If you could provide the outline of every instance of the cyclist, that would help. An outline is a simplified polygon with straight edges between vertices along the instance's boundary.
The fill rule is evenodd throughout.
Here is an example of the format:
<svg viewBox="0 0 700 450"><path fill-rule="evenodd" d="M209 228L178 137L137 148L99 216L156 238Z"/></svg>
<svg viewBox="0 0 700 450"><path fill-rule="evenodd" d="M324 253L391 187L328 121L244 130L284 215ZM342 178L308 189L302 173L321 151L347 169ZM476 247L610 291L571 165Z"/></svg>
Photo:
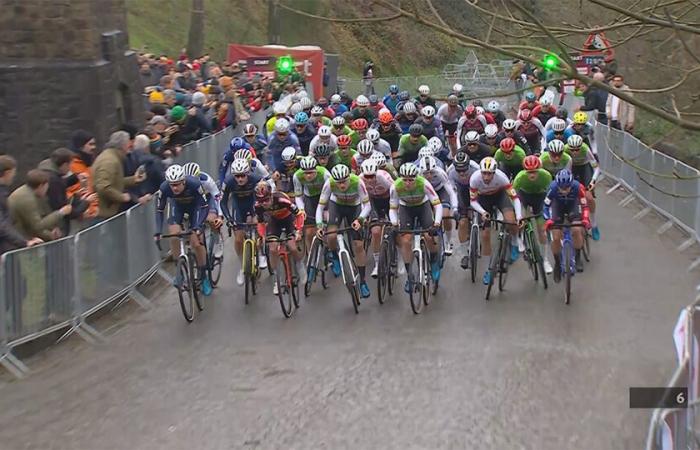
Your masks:
<svg viewBox="0 0 700 450"><path fill-rule="evenodd" d="M258 177L262 179L268 179L270 175L268 170L262 163L261 161L253 157L253 153L247 149L242 149L234 152L234 161L237 159L246 159L249 163L251 168L251 172Z"/></svg>
<svg viewBox="0 0 700 450"><path fill-rule="evenodd" d="M527 140L529 148L533 154L539 154L543 148L546 148L546 143L544 127L540 121L532 116L530 109L521 109L516 124L516 128Z"/></svg>
<svg viewBox="0 0 700 450"><path fill-rule="evenodd" d="M555 224L561 224L567 214L570 222L581 221L585 228L590 228L589 213L589 208L586 200L585 187L573 178L572 174L567 168L559 172L550 186L544 202L543 214L546 220L545 225L546 230L551 230L552 240L551 246L555 262L554 273L554 281L558 283L561 279L561 254L562 246L561 242L563 234L561 229L550 229ZM575 259L577 272L583 272L583 263L581 259L581 250L583 246L583 230L579 227L572 227L571 232L576 255Z"/></svg>
<svg viewBox="0 0 700 450"><path fill-rule="evenodd" d="M290 133L290 123L285 119L278 119L274 126L274 132L269 140L268 147L269 156L268 161L270 172L279 172L283 170L281 154L286 148L291 147L300 153L300 146L297 137L292 133Z"/></svg>
<svg viewBox="0 0 700 450"><path fill-rule="evenodd" d="M338 147L334 154L336 158L338 164L342 164L347 166L348 168L352 168L352 161L357 152L349 146L353 143L348 135L343 135L338 138Z"/></svg>
<svg viewBox="0 0 700 450"><path fill-rule="evenodd" d="M375 151L378 151L385 155L386 157L391 158L391 148L389 143L385 140L381 138L381 134L378 130L374 128L367 129L366 139L372 142L374 146Z"/></svg>
<svg viewBox="0 0 700 450"><path fill-rule="evenodd" d="M329 171L339 162L335 153L330 151L330 148L324 144L319 144L316 148L312 155L317 161L319 166L324 168Z"/></svg>
<svg viewBox="0 0 700 450"><path fill-rule="evenodd" d="M353 131L350 127L346 125L345 119L342 115L338 115L332 119L332 124L331 129L333 134L337 137L343 134L349 134Z"/></svg>
<svg viewBox="0 0 700 450"><path fill-rule="evenodd" d="M548 144L547 151L540 155L540 158L542 162L542 167L550 173L554 178L560 170L565 169L571 170L572 165L570 156L564 152L564 148L565 146L563 142L559 140L553 140Z"/></svg>
<svg viewBox="0 0 700 450"><path fill-rule="evenodd" d="M234 137L230 142L228 150L224 154L219 169L219 184L222 184L227 174L230 169L231 164L234 159L234 155L238 150L245 149L251 150L252 148L243 138L239 137Z"/></svg>
<svg viewBox="0 0 700 450"><path fill-rule="evenodd" d="M317 100L317 105L322 108L324 116L332 120L335 117L335 113L329 106L328 98L322 97Z"/></svg>
<svg viewBox="0 0 700 450"><path fill-rule="evenodd" d="M399 89L397 85L394 84L389 86L388 94L383 98L382 102L385 106L390 111L392 115L396 113L396 106L398 105L399 101L398 97Z"/></svg>
<svg viewBox="0 0 700 450"><path fill-rule="evenodd" d="M479 105L480 106L475 106L476 110L477 116L483 116L486 121L487 125L490 124L495 124L495 120L491 114L486 112L486 111L483 107ZM478 101L480 102L480 100L474 100L474 103Z"/></svg>
<svg viewBox="0 0 700 450"><path fill-rule="evenodd" d="M372 156L373 160L377 163L378 169L386 171L394 180L398 178L398 174L393 164L387 163L387 159L384 155L379 152L375 151Z"/></svg>
<svg viewBox="0 0 700 450"><path fill-rule="evenodd" d="M452 94L447 97L447 102L440 106L437 112L437 117L440 121L452 153L456 153L457 146L456 139L457 126L460 118L463 113L463 109L459 104L459 100L457 96Z"/></svg>
<svg viewBox="0 0 700 450"><path fill-rule="evenodd" d="M430 95L430 87L426 85L422 85L418 87L419 95L415 97L414 101L418 110L422 110L422 108L428 105L436 109L436 104L435 100Z"/></svg>
<svg viewBox="0 0 700 450"><path fill-rule="evenodd" d="M436 153L433 146L429 143L424 147L419 150L418 157L415 164L419 164L422 159L426 157L430 157L434 158L437 166L441 169L445 170L445 165L442 161L435 157Z"/></svg>
<svg viewBox="0 0 700 450"><path fill-rule="evenodd" d="M304 215L305 219L304 223L306 227L305 232L305 236L307 248L310 248L312 239L316 232L315 225L315 214L323 186L330 177L329 171L324 167L319 165L316 159L312 156L301 157L299 164L300 168L296 172L293 179L294 189L294 198L296 206Z"/></svg>
<svg viewBox="0 0 700 450"><path fill-rule="evenodd" d="M256 156L261 161L265 162L267 157L266 153L267 145L267 140L262 134L258 134L258 127L254 124L251 123L244 126L244 138L247 143L251 146L254 151Z"/></svg>
<svg viewBox="0 0 700 450"><path fill-rule="evenodd" d="M380 220L384 221L388 220L390 189L393 184L393 180L389 173L384 170L379 169L376 159L371 158L364 161L361 166L361 171L360 178L365 185L370 201L371 206L370 219ZM371 248L375 265L371 273L371 278L376 278L378 274L378 265L380 246L382 237L380 227L370 225L371 239Z"/></svg>
<svg viewBox="0 0 700 450"><path fill-rule="evenodd" d="M468 269L469 257L466 250L469 245L469 231L470 227L469 208L469 180L474 173L479 170L479 165L475 162L470 160L469 155L465 152L459 152L455 155L452 166L448 168L447 174L457 194L457 202L458 238L464 254L461 261L461 268Z"/></svg>
<svg viewBox="0 0 700 450"><path fill-rule="evenodd" d="M539 102L537 101L537 97L535 93L531 91L527 91L524 96L524 100L519 104L519 110L527 109L532 110L537 106L539 106Z"/></svg>
<svg viewBox="0 0 700 450"><path fill-rule="evenodd" d="M413 162L417 158L419 150L423 147L427 145L428 140L423 134L423 127L419 124L414 124L409 127L408 134L403 135L400 140L397 154L393 157L395 165L401 166L400 165L407 162Z"/></svg>
<svg viewBox="0 0 700 450"><path fill-rule="evenodd" d="M484 158L492 156L493 154L489 146L480 142L478 132L472 130L466 133L464 140L465 144L457 150L459 152L464 152L468 154L470 159L479 164Z"/></svg>
<svg viewBox="0 0 700 450"><path fill-rule="evenodd" d="M354 229L349 233L361 281L360 286L361 298L367 298L371 294L365 279L367 258L359 231L372 210L364 182L356 175L350 173L350 169L344 165L337 165L331 171L331 178L324 184L316 211L316 223L319 230L323 225L323 210L328 207L328 232L334 232L344 221ZM340 265L337 254L338 246L336 233L330 233L328 237L328 248L333 252L332 269L336 276L340 276Z"/></svg>
<svg viewBox="0 0 700 450"><path fill-rule="evenodd" d="M438 137L433 137L428 140L428 147L432 150L433 156L441 162L443 167L446 167L448 163L452 157L449 150L444 146L444 142Z"/></svg>
<svg viewBox="0 0 700 450"><path fill-rule="evenodd" d="M332 120L324 116L324 109L319 106L313 106L311 109L311 113L309 117L309 122L315 127L313 128L318 128L324 126L330 127L332 123Z"/></svg>
<svg viewBox="0 0 700 450"><path fill-rule="evenodd" d="M223 220L224 216L220 205L221 193L214 179L208 174L201 171L199 164L192 162L183 165L186 176L191 176L199 180L206 195L209 203L211 207L206 218L211 228L212 232L219 235L218 243L214 249L214 257L219 258L223 257L224 248L223 237L221 236L220 229L224 222Z"/></svg>
<svg viewBox="0 0 700 450"><path fill-rule="evenodd" d="M506 116L500 108L499 102L495 100L491 100L486 107L486 111L491 114L499 130L502 126L503 122L506 120Z"/></svg>
<svg viewBox="0 0 700 450"><path fill-rule="evenodd" d="M348 109L342 102L341 96L338 94L333 94L331 97L331 102L330 107L333 111L336 117L341 116L343 113L348 112Z"/></svg>
<svg viewBox="0 0 700 450"><path fill-rule="evenodd" d="M562 107L557 109L555 116L549 119L545 125L545 130L550 130L553 125L555 120L560 119L564 120L567 124L568 127L572 122L568 117L568 112L566 108Z"/></svg>
<svg viewBox="0 0 700 450"><path fill-rule="evenodd" d="M403 109L396 114L395 119L404 134L407 133L411 125L419 118L416 105L410 102L409 102L404 105Z"/></svg>
<svg viewBox="0 0 700 450"><path fill-rule="evenodd" d="M533 154L524 135L515 129L517 125L515 120L511 119L508 119L503 122L502 129L504 130L499 134L497 138L499 142L503 139L507 137L513 138L519 146L525 150L526 154Z"/></svg>
<svg viewBox="0 0 700 450"><path fill-rule="evenodd" d="M352 122L352 126L353 130L349 135L352 141L353 146L357 146L358 142L366 138L366 133L368 129L369 123L365 118L359 118L361 119L356 119Z"/></svg>
<svg viewBox="0 0 700 450"><path fill-rule="evenodd" d="M272 174L272 179L275 183L276 189L289 195L292 196L294 191L293 181L293 177L298 168L298 161L300 157L299 153L292 147L286 147L281 154L281 167Z"/></svg>
<svg viewBox="0 0 700 450"><path fill-rule="evenodd" d="M459 120L457 128L457 142L459 146L465 145L464 138L469 131L475 131L479 134L483 133L485 128L488 124L485 118L482 116L477 115L476 108L474 105L468 105L464 110L464 114Z"/></svg>
<svg viewBox="0 0 700 450"><path fill-rule="evenodd" d="M327 126L321 126L318 130L318 134L312 140L310 144L310 152L313 153L316 147L320 144L324 144L328 145L331 151L335 151L338 147L337 140L339 139L331 132L331 128Z"/></svg>
<svg viewBox="0 0 700 450"><path fill-rule="evenodd" d="M298 140L302 156L306 156L309 152L310 145L316 134L316 130L314 125L310 123L308 115L304 111L297 113L294 117L294 133Z"/></svg>
<svg viewBox="0 0 700 450"><path fill-rule="evenodd" d="M564 119L555 118L552 120L550 129L546 131L547 141L548 143L556 139L566 143L569 136L575 133L569 129L567 129L567 125Z"/></svg>
<svg viewBox="0 0 700 450"><path fill-rule="evenodd" d="M303 256L297 246L297 242L301 241L304 217L286 194L282 192L273 192L271 186L264 182L260 182L255 188L255 212L257 220L259 236L272 237L280 237L282 233L294 234L294 239L286 243L289 251L297 265L297 272L300 276L300 284L306 284L306 273L302 260ZM271 242L268 247L270 259L273 268L277 268L279 259L279 243ZM277 295L280 291L275 279L273 286L273 294Z"/></svg>
<svg viewBox="0 0 700 450"><path fill-rule="evenodd" d="M451 211L457 207L458 201L456 192L447 174L443 168L439 167L437 159L431 156L422 157L419 163L420 174L429 182L440 199L443 209L442 225L445 231L445 239L447 244L445 250L446 255L452 255L453 251L452 236L453 225L451 220L444 220L446 218L454 216Z"/></svg>
<svg viewBox="0 0 700 450"><path fill-rule="evenodd" d="M378 121L379 123L378 130L380 134L380 138L389 144L390 154L386 157L392 157L398 149L400 139L403 133L401 128L397 122L395 121L393 115L388 111L380 112Z"/></svg>
<svg viewBox="0 0 700 450"><path fill-rule="evenodd" d="M378 114L380 110L385 109L385 105L381 102L380 102L378 97L376 94L372 94L368 97L370 105L370 108L374 114L375 118Z"/></svg>
<svg viewBox="0 0 700 450"><path fill-rule="evenodd" d="M423 115L414 122L423 126L423 135L427 138L437 137L442 140L444 139L444 135L440 121L435 118L435 107L429 105L422 107L421 114Z"/></svg>
<svg viewBox="0 0 700 450"><path fill-rule="evenodd" d="M352 172L359 175L361 171L361 166L364 161L369 160L372 156L375 150L374 145L370 140L364 139L359 142L357 148L357 153L352 157L350 169L351 167Z"/></svg>
<svg viewBox="0 0 700 450"><path fill-rule="evenodd" d="M202 226L207 217L208 211L212 208L211 198L207 201L200 181L196 178L186 175L182 166L175 164L166 169L165 180L161 185L157 194L156 219L156 233L154 237L156 241L160 241L161 231L163 226L164 212L169 199L172 199L170 214L168 221L168 233L173 234L183 232L184 215L188 213L190 229L195 232L190 238L190 243L196 257L201 283L202 293L206 296L210 295L212 291L211 283L207 275L206 264L206 250L199 238L202 230ZM170 240L171 255L179 255L178 242L175 238ZM177 287L184 282L178 273L178 277L175 281Z"/></svg>
<svg viewBox="0 0 700 450"><path fill-rule="evenodd" d="M480 170L470 178L470 207L480 213L485 222L482 234L482 254L489 257L491 253L490 228L489 220L499 209L506 222L510 222L506 227L512 238L510 259L511 263L517 260L519 253L517 243L518 226L516 222L522 219L521 203L507 176L497 168L497 163L494 158L488 157L482 160L480 164ZM491 272L487 269L483 277L483 284L488 285L491 281Z"/></svg>
<svg viewBox="0 0 700 450"><path fill-rule="evenodd" d="M556 115L556 111L552 103L552 97L545 95L540 100L539 105L535 106L532 110L532 115L539 120L542 124L546 124L548 121L550 119Z"/></svg>
<svg viewBox="0 0 700 450"><path fill-rule="evenodd" d="M231 167L230 174L222 185L223 195L221 202L223 214L230 225L238 225L248 223L252 223L255 216L254 206L255 202L254 191L261 178L251 173L250 165L246 159L236 159ZM236 229L234 233L234 248L241 264L236 280L238 286L243 285L244 281L242 258L242 249L246 231ZM267 262L263 255L259 262L261 268L267 268ZM230 203L233 209L229 208Z"/></svg>
<svg viewBox="0 0 700 450"><path fill-rule="evenodd" d="M594 194L595 186L600 175L600 169L598 163L587 145L583 142L583 138L578 135L572 135L568 139L565 152L571 156L571 161L572 165L571 170L575 180L582 184L586 189L586 197L590 210L590 219L592 227L591 237L596 241L600 239L600 232L596 222L596 206Z"/></svg>
<svg viewBox="0 0 700 450"><path fill-rule="evenodd" d="M275 102L272 107L273 111L273 116L269 119L267 121L265 126L266 136L270 137L274 130L275 125L277 120L286 118L286 108L283 104L279 102Z"/></svg>
<svg viewBox="0 0 700 450"><path fill-rule="evenodd" d="M525 152L521 147L517 146L514 139L510 138L505 138L500 142L499 149L494 156L499 165L500 170L506 174L510 180L514 179L522 169L524 160L526 156Z"/></svg>
<svg viewBox="0 0 700 450"><path fill-rule="evenodd" d="M542 214L545 197L548 191L553 178L551 174L546 170L542 168L541 159L534 155L529 155L524 159L523 164L524 170L517 174L513 182L513 187L521 201L523 209L531 208L533 215L537 215ZM542 249L543 261L544 268L546 273L552 273L552 267L548 257L548 242L544 227L544 219L541 217L537 217L537 227L539 242Z"/></svg>
<svg viewBox="0 0 700 450"><path fill-rule="evenodd" d="M485 127L484 134L480 136L480 142L488 146L493 155L499 148L500 141L503 141L498 139L498 126L495 124L489 124Z"/></svg>
<svg viewBox="0 0 700 450"><path fill-rule="evenodd" d="M364 95L359 95L355 102L356 107L351 110L352 115L354 120L362 118L368 123L372 122L375 117L374 111L370 108L370 103L368 98Z"/></svg>
<svg viewBox="0 0 700 450"><path fill-rule="evenodd" d="M597 151L597 145L595 139L593 126L588 121L588 114L582 111L579 111L574 114L573 121L569 128L573 131L573 134L577 134L583 138L583 142L587 145L592 152L597 161L598 160Z"/></svg>
<svg viewBox="0 0 700 450"><path fill-rule="evenodd" d="M399 170L400 177L393 184L390 191L390 220L393 226L403 229L414 229L416 220L418 228L426 230L437 230L442 221L443 208L440 199L431 185L426 179L419 175L419 168L413 163L404 163ZM398 236L398 243L407 273L412 257L412 234L405 233ZM437 259L437 243L429 233L425 233L424 237L430 254L431 270L434 279L439 279L440 269ZM410 292L411 288L409 280L405 282L405 291Z"/></svg>
<svg viewBox="0 0 700 450"><path fill-rule="evenodd" d="M405 105L409 103L413 103L415 107L417 105L416 104L414 100L410 98L410 95L408 91L403 91L399 92L398 97L399 101L396 107L396 111L395 114L397 114L403 111Z"/></svg>

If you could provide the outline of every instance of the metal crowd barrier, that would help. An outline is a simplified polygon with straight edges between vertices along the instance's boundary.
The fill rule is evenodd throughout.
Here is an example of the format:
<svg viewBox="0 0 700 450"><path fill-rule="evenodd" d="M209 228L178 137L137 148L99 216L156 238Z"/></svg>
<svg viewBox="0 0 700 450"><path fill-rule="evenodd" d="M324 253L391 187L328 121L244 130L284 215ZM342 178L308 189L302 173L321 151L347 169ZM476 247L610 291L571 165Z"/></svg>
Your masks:
<svg viewBox="0 0 700 450"><path fill-rule="evenodd" d="M0 257L0 364L20 379L30 370L11 352L15 347L60 330L65 330L59 342L75 332L89 342L105 340L103 336L87 323L87 319L96 312L115 302L122 303L130 298L146 309L151 303L137 288L156 273L161 263L161 255L151 238L155 233L155 201L143 205L138 205L107 220L70 236L34 247L7 252ZM234 130L228 128L220 132L186 145L176 161L180 163L193 161L199 163L203 170L217 177L220 158L234 134ZM255 116L259 124L262 115Z"/></svg>

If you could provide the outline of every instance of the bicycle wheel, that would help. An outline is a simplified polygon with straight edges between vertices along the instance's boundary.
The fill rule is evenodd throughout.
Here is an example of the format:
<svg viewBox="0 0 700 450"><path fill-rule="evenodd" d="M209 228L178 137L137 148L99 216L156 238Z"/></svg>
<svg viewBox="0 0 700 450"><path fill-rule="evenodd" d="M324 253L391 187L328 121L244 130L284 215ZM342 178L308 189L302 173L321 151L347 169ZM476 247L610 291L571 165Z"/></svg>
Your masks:
<svg viewBox="0 0 700 450"><path fill-rule="evenodd" d="M540 275L544 288L547 289L548 285L547 275L545 271L544 264L544 260L539 243L538 239L533 232L532 245L532 250L536 263L537 269Z"/></svg>
<svg viewBox="0 0 700 450"><path fill-rule="evenodd" d="M252 263L253 253L251 246L252 241L246 239L243 243L242 260L242 269L244 274L245 284L245 292L244 301L246 305L249 304L250 295L252 294L252 288L251 284L253 276L253 267Z"/></svg>
<svg viewBox="0 0 700 450"><path fill-rule="evenodd" d="M499 292L504 290L507 278L510 261L509 260L510 256L511 238L508 233L504 238L500 239L500 251L498 276L499 278Z"/></svg>
<svg viewBox="0 0 700 450"><path fill-rule="evenodd" d="M292 278L288 272L288 264L286 260L287 257L281 255L275 272L275 277L278 288L278 296L284 317L288 318L291 317L294 305L293 302L292 286L290 286L289 281Z"/></svg>
<svg viewBox="0 0 700 450"><path fill-rule="evenodd" d="M429 305L431 300L431 287L432 277L429 253L425 241L421 239L421 250L423 254L423 262L422 267L424 284L421 285L421 292L422 300L425 306Z"/></svg>
<svg viewBox="0 0 700 450"><path fill-rule="evenodd" d="M295 309L298 309L300 306L300 300L301 296L300 291L299 280L300 280L297 267L297 262L295 261L292 265L291 271L292 275L292 297Z"/></svg>
<svg viewBox="0 0 700 450"><path fill-rule="evenodd" d="M395 285L397 277L397 263L398 265L397 256L397 252L395 244L392 242L388 243L389 251L389 255L387 270L387 290L389 295L392 296L395 291ZM403 264L403 261L400 262Z"/></svg>
<svg viewBox="0 0 700 450"><path fill-rule="evenodd" d="M210 280L212 287L216 287L220 279L222 270L223 256L219 258L214 256L214 252L215 248L219 241L220 237L218 233L212 233L209 239L208 246L208 271Z"/></svg>
<svg viewBox="0 0 700 450"><path fill-rule="evenodd" d="M572 267L572 263L573 251L572 244L565 242L562 254L562 264L564 268L565 272L564 274L565 278L565 304L570 304L571 294L571 285L572 269L575 270L575 267Z"/></svg>
<svg viewBox="0 0 700 450"><path fill-rule="evenodd" d="M321 259L322 246L321 241L318 237L314 236L307 258L306 270L307 272L307 280L304 287L304 294L307 298L311 292L311 288L315 281L319 271L319 262Z"/></svg>
<svg viewBox="0 0 700 450"><path fill-rule="evenodd" d="M386 297L388 285L388 279L390 268L389 269L390 264L389 243L383 240L380 247L379 257L377 263L378 268L377 285L377 294L379 303L384 304Z"/></svg>
<svg viewBox="0 0 700 450"><path fill-rule="evenodd" d="M490 294L494 283L494 279L497 273L497 269L498 269L500 261L500 246L498 250L495 254L492 253L489 263L489 268L490 276L485 298L488 301L490 298Z"/></svg>
<svg viewBox="0 0 700 450"><path fill-rule="evenodd" d="M472 283L476 283L478 262L479 250L479 242L480 234L478 226L472 226L470 234L470 246L469 251L471 271L471 279Z"/></svg>
<svg viewBox="0 0 700 450"><path fill-rule="evenodd" d="M203 304L199 295L199 284L201 281L199 275L199 270L196 263L196 259L194 254L191 250L188 254L188 257L190 268L191 279L193 280L192 285L192 290L195 302L199 311L201 311L204 309Z"/></svg>
<svg viewBox="0 0 700 450"><path fill-rule="evenodd" d="M409 265L408 277L409 285L409 295L412 311L416 314L420 314L423 307L423 302L419 293L420 287L421 268L419 262L419 251L413 251L413 257Z"/></svg>
<svg viewBox="0 0 700 450"><path fill-rule="evenodd" d="M190 278L189 265L187 259L182 255L178 260L176 268L176 277L179 277L181 283L177 287L179 300L182 312L187 322L192 322L194 317L194 301L193 284Z"/></svg>
<svg viewBox="0 0 700 450"><path fill-rule="evenodd" d="M526 259L528 264L528 268L529 268L534 280L537 282L539 277L539 273L537 263L538 263L536 253L534 247L534 240L531 225L527 224L524 231L523 236L525 247L524 259Z"/></svg>
<svg viewBox="0 0 700 450"><path fill-rule="evenodd" d="M590 235L588 231L584 229L584 238L583 255L586 262L590 262Z"/></svg>
<svg viewBox="0 0 700 450"><path fill-rule="evenodd" d="M340 252L341 268L345 280L345 283L350 295L355 313L359 314L359 296L356 275L357 271L352 264L349 254L346 252Z"/></svg>

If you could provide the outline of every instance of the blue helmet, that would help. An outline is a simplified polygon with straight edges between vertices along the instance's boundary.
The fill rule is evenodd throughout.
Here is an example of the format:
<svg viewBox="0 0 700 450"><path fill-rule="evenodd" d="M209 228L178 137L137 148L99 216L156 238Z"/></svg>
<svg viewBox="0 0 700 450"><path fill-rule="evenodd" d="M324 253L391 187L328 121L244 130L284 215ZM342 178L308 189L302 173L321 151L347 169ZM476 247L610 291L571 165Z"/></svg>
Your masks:
<svg viewBox="0 0 700 450"><path fill-rule="evenodd" d="M556 175L555 179L558 186L563 188L570 187L573 182L573 177L571 171L567 169L561 169Z"/></svg>
<svg viewBox="0 0 700 450"><path fill-rule="evenodd" d="M533 102L536 100L536 96L534 92L530 91L527 91L525 95L525 100L528 102Z"/></svg>
<svg viewBox="0 0 700 450"><path fill-rule="evenodd" d="M400 93L399 92L399 88L397 85L393 84L389 86L389 93L396 94Z"/></svg>
<svg viewBox="0 0 700 450"><path fill-rule="evenodd" d="M410 97L410 95L408 91L401 91L398 95L399 100L402 101L407 101Z"/></svg>
<svg viewBox="0 0 700 450"><path fill-rule="evenodd" d="M229 147L231 151L241 150L239 149L247 148L247 145L245 141L242 137L235 137L230 141L230 145Z"/></svg>
<svg viewBox="0 0 700 450"><path fill-rule="evenodd" d="M307 124L309 119L308 114L302 111L302 112L297 113L294 117L296 124L304 125Z"/></svg>

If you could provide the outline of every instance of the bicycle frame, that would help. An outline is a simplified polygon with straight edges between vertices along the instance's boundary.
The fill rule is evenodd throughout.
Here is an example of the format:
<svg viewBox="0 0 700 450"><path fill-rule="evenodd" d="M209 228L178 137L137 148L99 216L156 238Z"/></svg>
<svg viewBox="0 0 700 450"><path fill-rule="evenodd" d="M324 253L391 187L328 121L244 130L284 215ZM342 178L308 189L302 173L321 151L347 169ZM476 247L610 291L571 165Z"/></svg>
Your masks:
<svg viewBox="0 0 700 450"><path fill-rule="evenodd" d="M340 231L337 236L338 252L338 256L340 261L341 267L341 274L343 278L343 283L347 285L349 280L346 278L347 268L344 267L344 258L342 258L343 253L348 256L348 260L352 260L352 256L350 252L346 246L344 234ZM351 263L350 271L352 278L352 282L354 286L358 284L359 273Z"/></svg>

